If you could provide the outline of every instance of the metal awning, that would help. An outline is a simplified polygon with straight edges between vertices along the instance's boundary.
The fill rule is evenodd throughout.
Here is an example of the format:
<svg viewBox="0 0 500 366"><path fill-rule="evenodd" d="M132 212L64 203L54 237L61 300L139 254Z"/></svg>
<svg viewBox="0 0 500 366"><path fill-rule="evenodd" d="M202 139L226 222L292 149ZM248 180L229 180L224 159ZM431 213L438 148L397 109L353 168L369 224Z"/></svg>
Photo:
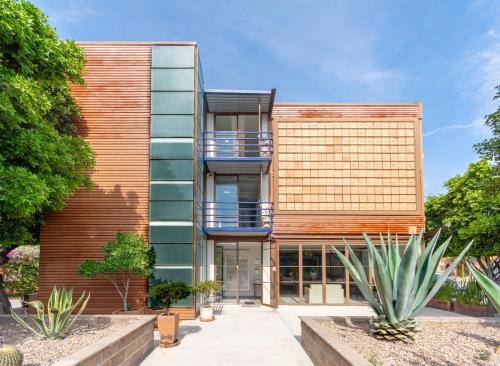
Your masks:
<svg viewBox="0 0 500 366"><path fill-rule="evenodd" d="M260 101L262 113L267 113L271 114L274 102L275 90L274 88L269 90L241 90L219 89L205 89L205 96L208 108L208 112L213 113L257 113L259 109L259 101Z"/></svg>

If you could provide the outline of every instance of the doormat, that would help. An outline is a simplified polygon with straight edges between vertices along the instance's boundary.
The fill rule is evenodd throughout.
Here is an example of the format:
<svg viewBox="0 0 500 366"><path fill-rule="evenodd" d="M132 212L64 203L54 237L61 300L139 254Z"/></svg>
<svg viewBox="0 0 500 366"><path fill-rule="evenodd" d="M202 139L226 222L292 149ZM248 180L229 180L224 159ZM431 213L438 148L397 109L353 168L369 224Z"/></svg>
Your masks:
<svg viewBox="0 0 500 366"><path fill-rule="evenodd" d="M260 307L260 304L256 302L250 301L245 301L242 303L242 307Z"/></svg>

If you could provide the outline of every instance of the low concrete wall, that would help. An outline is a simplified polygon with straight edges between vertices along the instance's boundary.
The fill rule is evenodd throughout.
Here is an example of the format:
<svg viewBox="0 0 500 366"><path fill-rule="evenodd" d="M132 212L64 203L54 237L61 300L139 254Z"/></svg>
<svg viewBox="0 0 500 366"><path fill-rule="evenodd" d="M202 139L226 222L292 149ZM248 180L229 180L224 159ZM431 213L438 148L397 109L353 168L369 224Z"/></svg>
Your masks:
<svg viewBox="0 0 500 366"><path fill-rule="evenodd" d="M316 366L373 366L353 349L345 343L337 339L319 324L319 320L331 318L315 317L301 317L301 343L306 352Z"/></svg>
<svg viewBox="0 0 500 366"><path fill-rule="evenodd" d="M324 327L320 325L321 321L329 320L352 321L370 321L371 317L359 316L343 317L339 316L327 317L314 317L300 317L301 321L301 342L304 349L316 366L373 366L354 349L327 331ZM500 323L500 318L481 318L466 316L438 317L433 316L417 316L418 322L429 322L448 323L453 322L468 323Z"/></svg>
<svg viewBox="0 0 500 366"><path fill-rule="evenodd" d="M82 316L81 319L103 318L112 321L116 321L122 319L130 320L132 318L137 320L112 334L101 339L97 342L84 348L57 362L52 366L134 366L139 364L154 348L154 322L156 317L153 315L100 315L96 316Z"/></svg>

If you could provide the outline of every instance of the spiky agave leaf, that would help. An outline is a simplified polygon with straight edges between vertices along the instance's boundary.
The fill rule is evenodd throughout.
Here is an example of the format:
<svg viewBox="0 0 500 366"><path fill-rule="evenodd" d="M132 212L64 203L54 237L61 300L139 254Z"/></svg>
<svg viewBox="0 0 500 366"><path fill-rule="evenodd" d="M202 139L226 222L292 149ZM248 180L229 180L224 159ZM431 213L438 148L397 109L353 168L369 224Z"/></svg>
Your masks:
<svg viewBox="0 0 500 366"><path fill-rule="evenodd" d="M478 270L475 266L467 262L467 265L470 271L486 294L488 298L496 309L496 311L500 313L500 286L493 281L489 278L482 272Z"/></svg>
<svg viewBox="0 0 500 366"><path fill-rule="evenodd" d="M362 291L369 288L368 281L364 275L364 269L347 242L348 252L353 253L349 259L337 251L339 257L350 273L368 302L379 316L377 321L378 327L378 334L384 336L385 339L396 339L403 340L414 337L409 333L414 331L413 318L427 304L463 257L472 244L472 242L466 247L433 285L432 281L434 274L451 238L447 240L440 246L436 248L440 231L432 239L426 249L421 252L422 232L417 236L411 235L405 248L402 259L399 253L399 245L397 235L394 243L389 233L387 241L387 251L383 245L380 254L368 235L363 234L368 250L370 265L376 287L378 301L374 301L374 297L371 291ZM384 241L381 236L381 246Z"/></svg>

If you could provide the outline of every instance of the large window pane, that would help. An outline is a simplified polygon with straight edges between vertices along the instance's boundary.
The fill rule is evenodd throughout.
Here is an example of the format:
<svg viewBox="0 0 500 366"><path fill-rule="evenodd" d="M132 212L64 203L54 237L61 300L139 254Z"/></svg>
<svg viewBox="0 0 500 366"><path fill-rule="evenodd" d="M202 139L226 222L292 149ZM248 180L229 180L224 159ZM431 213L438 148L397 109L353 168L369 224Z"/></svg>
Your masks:
<svg viewBox="0 0 500 366"><path fill-rule="evenodd" d="M345 268L337 255L329 245L327 245L325 254L326 258L326 277L325 300L325 304L346 304L346 272ZM334 247L344 255L345 249L344 245Z"/></svg>
<svg viewBox="0 0 500 366"><path fill-rule="evenodd" d="M355 283L350 283L350 303L353 304L359 304L366 303L366 302L361 292L358 287Z"/></svg>
<svg viewBox="0 0 500 366"><path fill-rule="evenodd" d="M280 266L279 270L280 280L280 297L279 302L282 304L297 304L300 302L299 289L299 245L280 245L279 254L279 262Z"/></svg>

